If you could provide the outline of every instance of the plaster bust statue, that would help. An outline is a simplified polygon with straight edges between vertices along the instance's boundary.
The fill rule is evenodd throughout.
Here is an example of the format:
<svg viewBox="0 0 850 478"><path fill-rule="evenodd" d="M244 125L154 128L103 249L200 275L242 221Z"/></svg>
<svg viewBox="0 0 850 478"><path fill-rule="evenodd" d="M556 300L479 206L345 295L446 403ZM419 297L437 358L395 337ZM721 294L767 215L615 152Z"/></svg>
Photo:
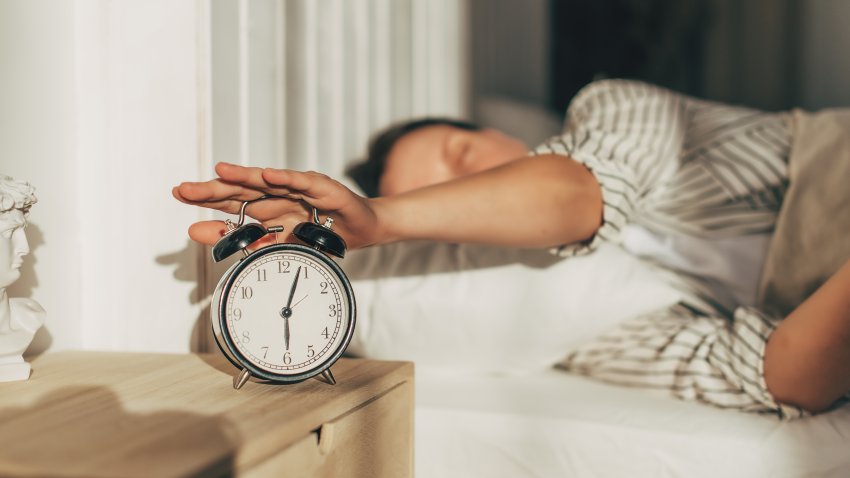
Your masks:
<svg viewBox="0 0 850 478"><path fill-rule="evenodd" d="M30 365L23 360L23 354L31 342L36 332L44 322L45 310L35 301L28 298L8 298L7 288L20 277L20 269L25 255L29 253L29 246L25 233L28 211L36 201L33 187L28 183L0 174L0 381L27 380L30 374Z"/></svg>

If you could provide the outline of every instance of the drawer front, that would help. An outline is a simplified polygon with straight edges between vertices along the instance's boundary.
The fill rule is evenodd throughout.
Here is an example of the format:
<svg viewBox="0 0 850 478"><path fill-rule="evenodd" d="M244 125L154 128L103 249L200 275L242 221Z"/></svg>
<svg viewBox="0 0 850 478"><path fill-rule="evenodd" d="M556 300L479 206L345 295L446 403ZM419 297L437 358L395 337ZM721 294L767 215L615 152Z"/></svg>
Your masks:
<svg viewBox="0 0 850 478"><path fill-rule="evenodd" d="M401 478L411 477L413 468L413 382L404 382L386 393L336 419L324 424L321 428L280 452L238 474L245 477L258 478L304 477Z"/></svg>

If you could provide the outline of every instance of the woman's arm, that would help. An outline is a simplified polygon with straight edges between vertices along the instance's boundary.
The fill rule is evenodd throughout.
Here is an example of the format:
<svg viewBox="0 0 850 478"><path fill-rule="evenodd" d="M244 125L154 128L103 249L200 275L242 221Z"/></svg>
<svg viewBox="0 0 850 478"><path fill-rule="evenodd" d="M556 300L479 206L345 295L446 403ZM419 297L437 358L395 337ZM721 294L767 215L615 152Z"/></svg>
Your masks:
<svg viewBox="0 0 850 478"><path fill-rule="evenodd" d="M601 224L602 214L601 191L597 182L585 167L566 157L553 155L543 155L519 159L486 171L396 196L371 199L360 197L332 179L317 173L243 167L222 163L215 167L220 179L199 183L184 183L173 189L174 196L183 202L233 213L237 213L242 201L254 199L264 194L287 195L300 199L335 218L335 230L341 234L351 248L415 239L506 245L522 247L543 247L577 242L591 238ZM305 208L291 201L263 201L249 206L248 213L268 226L281 224L288 230L308 217ZM221 235L224 226L218 220L192 224L189 235L196 241L212 245Z"/></svg>
<svg viewBox="0 0 850 478"><path fill-rule="evenodd" d="M563 156L545 155L520 159L498 167L452 181L412 191L402 195L378 199L375 204L381 218L386 221L384 242L412 239L427 239L452 242L481 243L525 247L545 247L578 242L591 238L602 222L602 197L598 183L584 166Z"/></svg>
<svg viewBox="0 0 850 478"><path fill-rule="evenodd" d="M811 412L823 411L828 408L838 399L850 391L850 260L844 266L798 307L775 329L766 346L764 362L764 376L768 388L778 401L799 406Z"/></svg>

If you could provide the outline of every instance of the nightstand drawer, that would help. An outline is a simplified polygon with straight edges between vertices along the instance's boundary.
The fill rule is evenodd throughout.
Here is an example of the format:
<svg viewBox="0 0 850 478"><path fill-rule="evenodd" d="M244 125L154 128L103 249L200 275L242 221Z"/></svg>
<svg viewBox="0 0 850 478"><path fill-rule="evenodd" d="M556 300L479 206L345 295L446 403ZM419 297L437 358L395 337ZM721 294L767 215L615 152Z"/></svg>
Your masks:
<svg viewBox="0 0 850 478"><path fill-rule="evenodd" d="M326 477L403 478L412 476L413 461L413 388L412 383L406 382L367 403L331 421L281 452L250 468L240 475L251 478L294 477Z"/></svg>

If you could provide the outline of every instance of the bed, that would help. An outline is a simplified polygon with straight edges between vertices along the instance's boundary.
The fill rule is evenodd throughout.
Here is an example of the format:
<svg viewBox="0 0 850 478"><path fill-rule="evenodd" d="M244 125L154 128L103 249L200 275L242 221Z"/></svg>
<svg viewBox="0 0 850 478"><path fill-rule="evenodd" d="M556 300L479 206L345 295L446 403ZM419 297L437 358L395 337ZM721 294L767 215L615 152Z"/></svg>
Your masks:
<svg viewBox="0 0 850 478"><path fill-rule="evenodd" d="M455 376L417 372L416 385L415 465L418 478L487 477L643 477L850 477L850 407L843 407L825 415L783 423L771 417L725 410L593 381L553 369L525 375L505 376L483 375Z"/></svg>
<svg viewBox="0 0 850 478"><path fill-rule="evenodd" d="M560 260L543 251L430 243L406 243L351 252L343 264L351 277L358 300L358 322L350 353L376 359L413 360L416 364L415 467L418 478L598 476L725 477L850 477L850 406L817 417L783 423L774 417L719 409L634 389L609 385L552 368L570 348L633 315L678 301L682 293L673 275L614 246L605 245L589 256Z"/></svg>

